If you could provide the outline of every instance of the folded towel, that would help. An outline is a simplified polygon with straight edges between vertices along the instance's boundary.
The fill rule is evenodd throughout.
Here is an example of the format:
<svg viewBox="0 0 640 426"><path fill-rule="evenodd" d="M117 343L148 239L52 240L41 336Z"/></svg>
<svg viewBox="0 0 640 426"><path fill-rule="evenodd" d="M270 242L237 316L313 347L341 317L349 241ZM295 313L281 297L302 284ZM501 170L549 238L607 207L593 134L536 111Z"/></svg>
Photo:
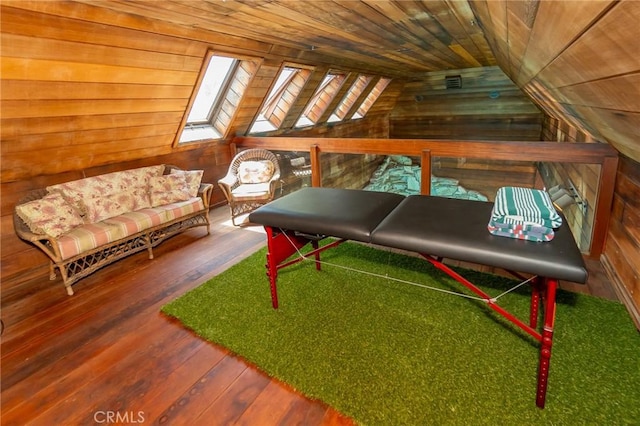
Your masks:
<svg viewBox="0 0 640 426"><path fill-rule="evenodd" d="M551 241L554 237L555 234L554 229L537 225L517 224L507 224L490 221L487 227L490 233L494 235L531 241L540 242Z"/></svg>
<svg viewBox="0 0 640 426"><path fill-rule="evenodd" d="M497 192L491 218L492 222L515 225L537 225L548 228L556 228L560 227L562 223L562 219L553 206L552 202L548 194L544 191L527 188L513 187L501 187Z"/></svg>
<svg viewBox="0 0 640 426"><path fill-rule="evenodd" d="M520 239L539 242L550 241L555 237L554 229L562 225L562 219L555 209L549 196L546 192L529 188L511 187L502 187L497 192L490 219L487 227L490 233L494 235Z"/></svg>

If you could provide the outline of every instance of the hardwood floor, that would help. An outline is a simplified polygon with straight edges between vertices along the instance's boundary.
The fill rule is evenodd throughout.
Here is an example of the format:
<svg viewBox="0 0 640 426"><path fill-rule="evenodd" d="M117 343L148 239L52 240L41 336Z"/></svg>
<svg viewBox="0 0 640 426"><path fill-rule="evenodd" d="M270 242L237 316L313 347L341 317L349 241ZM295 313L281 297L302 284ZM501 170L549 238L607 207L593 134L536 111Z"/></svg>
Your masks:
<svg viewBox="0 0 640 426"><path fill-rule="evenodd" d="M29 281L2 293L2 319L5 325L1 347L1 425L61 425L119 423L194 425L349 425L352 421L321 402L309 400L284 384L273 380L221 348L203 341L160 313L163 305L236 263L265 244L265 235L257 227L235 228L230 226L227 207L222 207L211 211L211 235L206 236L203 229L194 229L170 239L154 249L155 259L149 260L145 253L139 253L100 270L74 286L76 295L68 297L60 280L51 283L46 277ZM575 286L575 289L610 298L616 297L597 262L588 262L592 271L589 286Z"/></svg>
<svg viewBox="0 0 640 426"><path fill-rule="evenodd" d="M149 260L144 252L137 254L104 268L76 284L74 296L68 297L60 281L50 282L46 277L28 282L2 296L2 317L5 327L2 337L2 425L42 424L47 425L98 424L120 415L119 423L169 424L334 425L353 424L350 420L320 402L309 400L285 385L274 381L221 348L203 341L160 313L161 306L239 261L265 244L265 235L258 228L242 229L224 225L228 218L228 208L219 208L211 211L212 231L208 237L202 228L196 228L169 240L154 249L155 259Z"/></svg>

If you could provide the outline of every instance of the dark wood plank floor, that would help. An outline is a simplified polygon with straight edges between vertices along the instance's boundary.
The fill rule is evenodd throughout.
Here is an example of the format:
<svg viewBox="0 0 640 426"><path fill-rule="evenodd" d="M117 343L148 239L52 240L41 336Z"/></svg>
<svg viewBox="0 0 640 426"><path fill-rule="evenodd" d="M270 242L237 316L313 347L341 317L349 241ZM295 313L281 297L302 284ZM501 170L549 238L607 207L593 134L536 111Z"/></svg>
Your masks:
<svg viewBox="0 0 640 426"><path fill-rule="evenodd" d="M212 233L207 237L203 229L194 229L168 240L155 249L155 259L150 260L142 252L102 269L74 286L76 295L69 297L60 281L50 282L47 277L28 281L2 294L2 319L5 325L1 347L1 425L61 425L119 423L195 425L235 424L258 425L338 425L353 424L349 419L318 401L311 401L287 386L271 379L221 348L203 341L159 313L161 306L219 273L265 245L265 235L256 227L234 228L228 222L228 208L212 209ZM609 298L616 298L598 262L589 262L591 277L588 286L565 287Z"/></svg>

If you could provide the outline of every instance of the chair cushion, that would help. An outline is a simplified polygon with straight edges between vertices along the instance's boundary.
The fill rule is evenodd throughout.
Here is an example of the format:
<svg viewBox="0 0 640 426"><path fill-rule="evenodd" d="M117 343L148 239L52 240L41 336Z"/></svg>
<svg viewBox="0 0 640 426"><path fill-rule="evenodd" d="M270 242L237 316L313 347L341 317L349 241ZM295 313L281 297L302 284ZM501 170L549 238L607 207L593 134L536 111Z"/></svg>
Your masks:
<svg viewBox="0 0 640 426"><path fill-rule="evenodd" d="M238 178L241 184L255 184L269 182L275 171L274 164L268 160L261 160L259 161L244 161L239 164L238 169Z"/></svg>
<svg viewBox="0 0 640 426"><path fill-rule="evenodd" d="M249 199L251 198L269 196L270 194L270 183L265 183L243 184L232 190L232 194L235 199Z"/></svg>

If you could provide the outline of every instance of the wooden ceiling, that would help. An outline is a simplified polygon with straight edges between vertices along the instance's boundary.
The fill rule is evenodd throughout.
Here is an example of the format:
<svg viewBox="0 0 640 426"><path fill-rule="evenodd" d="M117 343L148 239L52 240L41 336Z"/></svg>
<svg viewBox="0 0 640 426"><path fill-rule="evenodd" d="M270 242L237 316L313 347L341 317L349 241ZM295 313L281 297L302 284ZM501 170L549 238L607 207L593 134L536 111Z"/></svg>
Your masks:
<svg viewBox="0 0 640 426"><path fill-rule="evenodd" d="M496 65L496 60L468 1L445 1L315 0L311 1L293 0L188 0L154 1L142 0L104 1L86 0L87 3L155 21L161 21L190 29L211 30L228 35L230 43L245 40L253 40L291 48L302 52L302 59L323 60L336 65L346 64L378 73L405 77L429 71Z"/></svg>

